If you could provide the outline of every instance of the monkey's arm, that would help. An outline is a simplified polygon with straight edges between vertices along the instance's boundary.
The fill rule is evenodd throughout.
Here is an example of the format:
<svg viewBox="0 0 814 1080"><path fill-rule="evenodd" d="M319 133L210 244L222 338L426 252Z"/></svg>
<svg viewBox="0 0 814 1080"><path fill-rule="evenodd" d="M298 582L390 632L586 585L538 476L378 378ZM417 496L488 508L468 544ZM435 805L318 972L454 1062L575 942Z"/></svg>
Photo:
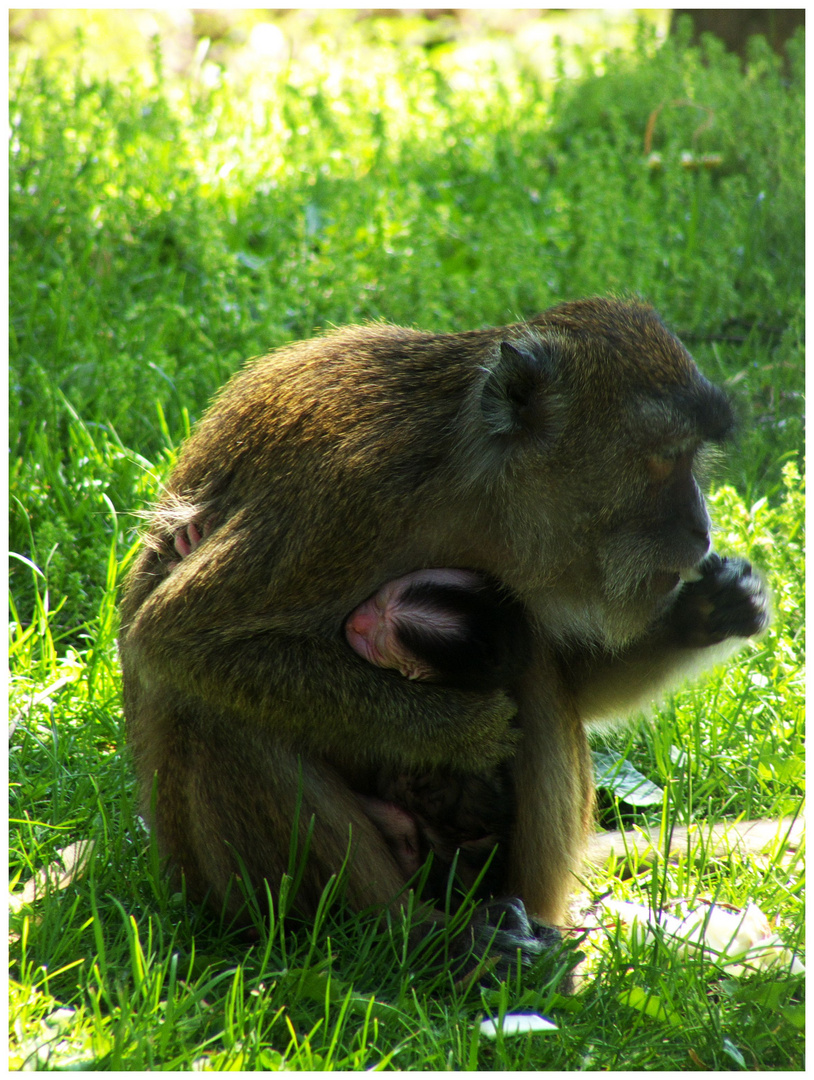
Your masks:
<svg viewBox="0 0 814 1080"><path fill-rule="evenodd" d="M636 708L645 706L694 674L724 660L745 639L762 631L768 624L768 599L763 585L746 560L724 558L712 553L700 564L701 580L681 586L673 602L647 633L620 652L584 652L566 657L566 666L580 715L586 721L625 716Z"/></svg>
<svg viewBox="0 0 814 1080"><path fill-rule="evenodd" d="M505 693L477 694L406 680L393 672L378 669L356 656L343 639L305 631L295 620L258 602L253 610L229 611L229 596L252 597L245 581L233 592L224 584L227 568L218 577L194 572L192 558L185 561L144 598L133 613L123 604L122 661L130 678L153 690L156 682L189 696L272 729L283 742L326 755L428 765L454 760L463 768L493 764L509 756L517 743L510 722L518 708ZM206 586L215 579L218 587L209 593Z"/></svg>

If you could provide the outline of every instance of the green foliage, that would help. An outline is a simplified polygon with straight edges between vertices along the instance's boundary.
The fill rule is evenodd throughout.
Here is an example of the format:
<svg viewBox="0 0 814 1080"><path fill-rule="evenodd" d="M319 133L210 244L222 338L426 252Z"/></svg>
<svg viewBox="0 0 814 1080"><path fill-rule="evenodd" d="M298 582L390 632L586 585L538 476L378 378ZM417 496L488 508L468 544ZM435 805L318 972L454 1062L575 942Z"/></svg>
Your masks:
<svg viewBox="0 0 814 1080"><path fill-rule="evenodd" d="M804 149L798 102L781 75L781 60L759 39L748 72L740 74L738 57L725 52L716 38L708 37L703 55L691 48L680 30L649 64L623 55L607 65L603 77L563 84L554 99L556 141L564 166L562 199L572 210L568 269L577 270L581 292L631 288L643 293L684 333L705 335L733 326L754 326L779 335L800 308L804 264L796 257L788 258L790 244L800 253L805 206L799 171ZM699 157L715 154L721 162L710 169L682 167L682 153ZM793 85L802 78L804 56L797 41L791 49ZM658 152L661 167L648 167L645 153ZM655 120L651 147L644 144L649 119ZM596 182L597 170L603 174L602 190Z"/></svg>
<svg viewBox="0 0 814 1080"><path fill-rule="evenodd" d="M180 443L214 391L246 357L335 323L381 318L442 331L501 323L590 292L638 292L654 302L694 350L703 369L735 395L743 433L711 496L720 549L753 558L773 590L774 623L764 638L702 684L678 693L648 729L612 740L665 795L662 821L796 813L803 789L803 490L800 476L803 376L803 39L790 43L790 73L757 41L744 71L710 39L699 51L680 33L660 47L647 33L579 78L548 83L519 51L477 60L429 33L400 43L390 22L321 31L282 69L246 77L169 79L156 58L155 77L100 78L62 60L12 64L10 187L11 514L12 884L17 888L77 839L95 841L85 876L14 910L12 1067L159 1068L621 1068L728 1067L801 1068L796 985L778 975L728 983L655 947L635 958L610 933L591 957L593 980L580 996L562 1000L539 975L486 991L457 987L425 958L409 956L404 926L352 921L333 908L312 928L283 915L277 897L254 945L218 927L171 892L133 806L132 779L122 744L115 609L117 584L134 551L133 516L156 496ZM791 945L800 943L803 910L800 868L733 857L664 865L612 886L643 898L710 894L740 906L750 897L783 919ZM485 1041L475 1021L484 1014L554 1008L560 1028L552 1035ZM631 1007L633 986L655 994L683 1028ZM683 153L720 158L710 169L682 166Z"/></svg>
<svg viewBox="0 0 814 1080"><path fill-rule="evenodd" d="M113 84L36 61L12 74L11 219L12 491L26 508L12 517L12 547L48 565L51 596L70 597L77 625L90 616L101 586L92 564L104 533L98 496L105 490L119 510L133 511L133 471L174 448L214 391L244 358L333 323L384 318L445 330L522 318L570 295L638 291L656 303L716 377L742 384L748 444L737 464L745 484L777 483L776 461L800 445L802 306L802 53L793 48L793 78L784 82L775 58L759 49L745 75L729 55L703 57L678 38L655 52L645 40L636 54L610 57L604 75L560 84L553 94L529 68L462 70L448 52L370 45L357 36L347 43L341 65L330 40L319 38L318 67L295 66L258 84L249 104L224 77L218 85L145 86L135 75ZM722 168L710 173L681 169L678 154L687 148L720 153ZM648 170L642 142L648 115L663 105L654 140L665 162L660 171ZM691 100L715 118L694 140L702 110L670 105ZM53 497L64 505L58 523L44 504Z"/></svg>

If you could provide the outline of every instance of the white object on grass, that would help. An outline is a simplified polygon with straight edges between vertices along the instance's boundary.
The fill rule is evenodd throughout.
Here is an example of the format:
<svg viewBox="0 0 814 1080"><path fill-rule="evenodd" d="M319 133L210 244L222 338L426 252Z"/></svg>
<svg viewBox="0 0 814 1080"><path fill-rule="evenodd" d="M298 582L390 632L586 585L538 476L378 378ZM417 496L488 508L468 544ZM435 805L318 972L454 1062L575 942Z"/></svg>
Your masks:
<svg viewBox="0 0 814 1080"><path fill-rule="evenodd" d="M557 1025L540 1015L532 1013L514 1014L504 1014L502 1021L487 1019L480 1022L480 1032L490 1038L496 1038L499 1032L505 1036L523 1034L530 1032L546 1032L557 1029Z"/></svg>
<svg viewBox="0 0 814 1080"><path fill-rule="evenodd" d="M803 974L805 969L794 953L788 950L778 935L773 933L767 917L755 904L750 903L741 911L730 911L716 905L694 909L683 920L663 912L654 917L652 912L643 905L607 900L602 906L618 915L627 924L633 928L644 927L647 940L652 938L652 928L654 924L664 931L666 941L672 939L680 956L703 948L730 975L741 975L757 969L767 970L779 966L787 967L791 974Z"/></svg>

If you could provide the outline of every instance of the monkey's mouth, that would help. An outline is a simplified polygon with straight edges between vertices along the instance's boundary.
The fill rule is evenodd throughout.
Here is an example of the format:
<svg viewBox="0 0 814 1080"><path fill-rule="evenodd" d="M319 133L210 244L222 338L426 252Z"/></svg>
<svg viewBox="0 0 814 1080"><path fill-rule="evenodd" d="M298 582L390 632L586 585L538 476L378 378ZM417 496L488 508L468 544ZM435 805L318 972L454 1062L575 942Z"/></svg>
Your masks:
<svg viewBox="0 0 814 1080"><path fill-rule="evenodd" d="M651 578L651 589L658 594L665 594L671 592L680 585L700 580L702 575L699 569L693 565L677 570L662 571L654 573Z"/></svg>
<svg viewBox="0 0 814 1080"><path fill-rule="evenodd" d="M681 581L684 583L690 583L702 580L703 574L698 564L681 570L680 575Z"/></svg>

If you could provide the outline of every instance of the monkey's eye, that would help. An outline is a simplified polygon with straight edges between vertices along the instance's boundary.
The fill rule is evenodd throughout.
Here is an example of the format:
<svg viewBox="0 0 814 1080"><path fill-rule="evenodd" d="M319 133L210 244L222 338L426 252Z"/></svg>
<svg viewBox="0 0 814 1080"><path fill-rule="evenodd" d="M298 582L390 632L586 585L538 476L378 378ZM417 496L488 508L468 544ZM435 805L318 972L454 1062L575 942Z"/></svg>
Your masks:
<svg viewBox="0 0 814 1080"><path fill-rule="evenodd" d="M647 461L647 471L652 481L659 482L664 482L670 477L675 468L677 460L677 456L666 453L664 454L654 454L649 457Z"/></svg>

